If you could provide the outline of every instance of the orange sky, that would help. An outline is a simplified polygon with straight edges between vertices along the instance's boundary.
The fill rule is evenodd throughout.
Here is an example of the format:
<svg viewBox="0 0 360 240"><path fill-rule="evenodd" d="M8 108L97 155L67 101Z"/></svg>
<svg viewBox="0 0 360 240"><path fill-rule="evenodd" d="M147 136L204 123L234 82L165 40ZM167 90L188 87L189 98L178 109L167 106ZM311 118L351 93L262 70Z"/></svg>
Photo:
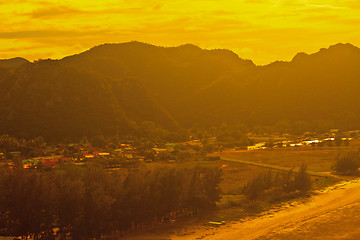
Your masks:
<svg viewBox="0 0 360 240"><path fill-rule="evenodd" d="M311 53L339 42L345 43L349 42L360 47L360 0L320 0L316 1L310 0L190 0L86 0L82 1L68 0L59 1L51 0L8 0L0 2L0 58L6 58L21 56L31 60L42 58L58 58L83 51L95 45L110 42L123 42L135 40L163 46L175 46L187 43L192 43L204 48L224 48L231 49L243 58L251 59L257 64L265 64L277 60L290 60L298 52L304 52Z"/></svg>

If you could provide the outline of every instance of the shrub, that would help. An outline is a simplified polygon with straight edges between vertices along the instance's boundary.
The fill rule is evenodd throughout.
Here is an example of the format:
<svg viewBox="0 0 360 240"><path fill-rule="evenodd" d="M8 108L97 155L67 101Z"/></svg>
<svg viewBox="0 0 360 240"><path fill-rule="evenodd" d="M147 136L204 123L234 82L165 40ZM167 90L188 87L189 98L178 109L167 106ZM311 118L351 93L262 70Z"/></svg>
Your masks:
<svg viewBox="0 0 360 240"><path fill-rule="evenodd" d="M299 170L295 174L292 169L286 174L274 174L270 171L261 174L256 177L245 185L243 189L244 193L249 200L254 201L262 196L267 196L271 198L277 198L281 193L288 194L299 192L303 194L307 192L311 189L312 185L311 179L309 175L306 171L306 165L303 163Z"/></svg>
<svg viewBox="0 0 360 240"><path fill-rule="evenodd" d="M312 184L310 176L306 171L307 166L303 163L300 168L298 172L296 173L293 181L294 183L294 190L299 190L302 192L306 192L311 189Z"/></svg>
<svg viewBox="0 0 360 240"><path fill-rule="evenodd" d="M336 172L342 174L351 174L349 175L357 174L360 166L360 157L359 150L357 151L352 150L352 151L345 152L338 155L336 159L335 165L334 167Z"/></svg>

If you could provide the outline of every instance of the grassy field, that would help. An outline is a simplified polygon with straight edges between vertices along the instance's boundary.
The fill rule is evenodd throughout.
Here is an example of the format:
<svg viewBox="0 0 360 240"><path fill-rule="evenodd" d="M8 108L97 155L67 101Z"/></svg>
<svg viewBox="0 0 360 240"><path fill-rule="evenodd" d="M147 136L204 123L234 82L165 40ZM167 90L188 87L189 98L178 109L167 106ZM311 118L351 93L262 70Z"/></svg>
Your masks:
<svg viewBox="0 0 360 240"><path fill-rule="evenodd" d="M353 141L350 146L332 147L325 146L323 147L306 147L269 149L249 151L243 150L238 151L230 150L226 150L222 152L212 153L221 157L272 165L290 168L298 168L302 163L306 163L308 171L323 173L329 173L334 172L332 168L335 162L336 157L340 152L347 151L351 149L358 149L360 145L359 141ZM268 169L256 166L246 165L240 163L225 161L223 163L224 178L222 185L224 194L223 195L223 199L220 204L230 205L234 200L238 198L236 195L241 194L240 189L245 183L264 171L269 171ZM349 180L355 178L351 176L344 176L326 177L312 176L313 184L313 190L318 190L343 180ZM272 170L271 171L276 172L276 170Z"/></svg>
<svg viewBox="0 0 360 240"><path fill-rule="evenodd" d="M222 197L215 211L208 211L196 216L191 216L179 219L173 225L166 225L158 229L154 229L153 232L156 236L164 236L164 233L187 232L191 235L191 226L199 226L203 228L211 228L208 223L211 221L224 221L228 222L235 221L244 221L271 208L281 208L287 205L298 204L307 200L307 196L294 199L288 198L277 202L259 201L256 205L252 207L248 205L242 192L243 186L249 181L261 173L270 169L236 162L217 160L210 161L191 161L178 164L176 163L147 163L142 166L147 168L172 167L192 167L196 165L221 167L223 172L223 178L220 186L223 192ZM313 149L312 147L275 149L271 150L239 151L224 151L221 153L212 153L219 156L257 162L288 167L299 167L304 161L307 165L309 170L321 172L332 172L331 167L334 163L337 155L340 151L344 151L350 148L359 148L358 144L353 144L349 147L326 147ZM343 180L349 180L356 177L337 176L337 178L329 177L320 177L312 176L313 184L313 190L322 189ZM278 170L270 170L275 173Z"/></svg>
<svg viewBox="0 0 360 240"><path fill-rule="evenodd" d="M226 150L222 152L216 152L210 155L216 155L229 158L268 164L291 168L298 168L302 163L306 164L309 171L320 172L332 172L332 167L339 152L348 150L352 148L357 149L360 145L358 143L345 147L321 147L316 148L310 147L288 148L257 150L248 151L244 150ZM254 166L236 162L217 160L211 160L209 161L191 161L178 164L174 163L149 163L145 164L145 168L178 167L192 167L197 165L204 166L217 166L222 168L223 174L223 179L220 185L223 192L223 196L222 201L218 204L221 206L230 205L238 200L240 195L242 194L241 189L246 183L261 173L270 169L258 166ZM336 178L330 178L312 176L314 190L323 188L342 180L350 179L353 177L339 176ZM278 170L270 170L276 172Z"/></svg>
<svg viewBox="0 0 360 240"><path fill-rule="evenodd" d="M269 164L292 168L293 167L297 167L304 163L307 165L308 170L316 172L332 172L332 167L334 164L337 155L342 151L346 151L353 148L358 148L358 146L351 146L347 147L331 147L315 148L309 147L289 148L285 148L257 150L248 151L244 150L234 151L231 150L227 151L212 153L215 155L220 155L218 156L248 161L256 161L254 162Z"/></svg>
<svg viewBox="0 0 360 240"><path fill-rule="evenodd" d="M222 152L217 152L212 154L222 157L247 161L261 163L290 168L298 168L304 162L307 166L308 170L315 172L332 172L332 166L334 165L336 157L340 152L359 148L359 142L354 142L351 146L335 147L327 147L315 148L311 147L291 148L246 151L242 150L238 151L230 150L226 150ZM243 198L241 191L242 186L250 180L262 172L269 171L269 169L230 161L218 161L222 164L224 176L222 184L223 194L222 199L218 206L223 209L217 212L225 218L233 219L237 217L241 218L247 210L242 209L237 205ZM319 190L341 181L354 179L356 177L347 176L325 177L312 176L313 186L313 190ZM265 209L271 206L260 206L260 208ZM270 171L276 172L275 169Z"/></svg>

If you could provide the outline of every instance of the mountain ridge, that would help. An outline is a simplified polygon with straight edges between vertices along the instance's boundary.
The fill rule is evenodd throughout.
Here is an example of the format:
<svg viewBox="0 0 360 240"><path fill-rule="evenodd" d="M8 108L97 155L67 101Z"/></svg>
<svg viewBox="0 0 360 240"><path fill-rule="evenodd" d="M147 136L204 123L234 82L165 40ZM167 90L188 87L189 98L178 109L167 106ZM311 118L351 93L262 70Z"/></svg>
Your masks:
<svg viewBox="0 0 360 240"><path fill-rule="evenodd" d="M314 125L319 125L325 121L331 121L334 127L355 128L355 119L360 120L359 109L350 103L360 101L355 91L360 91L360 52L358 48L349 44L338 44L310 55L301 54L290 62L277 62L264 66L257 66L251 70L245 71L237 75L227 76L227 83L221 82L214 87L205 89L206 92L197 92L198 96L193 96L184 103L178 113L177 118L182 117L187 120L186 125L198 121L203 123L211 116L215 115L218 119L212 124L219 124L226 120L236 121L236 118L248 125L255 125L274 124L281 120L294 121L301 120L310 122ZM225 93L221 98L209 97L214 96L221 90ZM227 110L219 111L219 104L225 108L235 109L233 111ZM200 107L195 99L205 99ZM217 113L211 114L209 108L218 109ZM191 114L183 115L191 109L193 109ZM352 124L344 123L351 120Z"/></svg>
<svg viewBox="0 0 360 240"><path fill-rule="evenodd" d="M21 58L0 61L0 132L32 136L39 134L51 137L58 135L79 137L86 134L97 134L114 135L121 125L120 132L124 134L135 134L140 124L145 121L150 121L161 127L172 131L184 127L209 127L227 123L241 122L251 127L258 125L275 124L280 121L304 121L318 130L323 125L337 128L352 129L360 127L360 107L353 103L360 102L360 49L353 45L339 43L311 54L299 53L290 61L279 61L263 66L257 66L252 61L242 59L234 52L224 49L206 50L191 44L187 44L176 47L161 47L139 42L130 42L119 44L102 44L84 52L57 60L40 60L33 63ZM8 68L1 68L1 63L10 64ZM53 119L52 115L59 118L66 116L63 120Z"/></svg>
<svg viewBox="0 0 360 240"><path fill-rule="evenodd" d="M298 55L310 56L327 50L343 48L353 49L360 50L360 48L350 43L338 43L331 45L327 48L321 48L317 51L312 53L300 52L296 54L290 61L280 60L276 60L267 64L261 64L257 65L250 59L245 59L241 58L238 54L229 49L222 48L206 49L193 44L183 44L175 47L159 46L144 42L136 41L128 41L130 42L116 43L105 43L92 47L89 49L75 54L71 54L60 59L48 59L51 60L62 60L83 54L96 49L107 46L128 45L135 44L148 46L157 48L170 49L184 48L188 47L201 50L212 52L222 51L227 52L235 57L249 62L249 64L252 64L256 66L265 66L282 62L286 63L287 62L292 62L295 57L296 59ZM4 59L0 59L0 68L2 62L15 61L13 60L19 61L23 61L28 63L32 62L25 58L19 57L13 57L15 58ZM44 59L39 59L40 61ZM39 60L34 61L34 62L38 61Z"/></svg>
<svg viewBox="0 0 360 240"><path fill-rule="evenodd" d="M16 72L10 73L2 82L2 87L0 91L0 132L7 133L23 137L43 136L48 139L78 138L84 136L104 135L109 137L120 130L120 134L136 134L137 128L136 124L140 124L144 121L151 121L160 126L174 131L179 128L175 120L148 95L146 91L136 79L127 79L116 80L93 73L80 71L73 68L62 66L59 62L51 60L46 60L21 66ZM132 99L127 96L130 91Z"/></svg>
<svg viewBox="0 0 360 240"><path fill-rule="evenodd" d="M182 98L189 95L198 89L205 86L215 80L225 72L246 68L255 65L250 61L244 60L240 58L234 53L218 50L213 51L202 49L193 45L182 45L178 47L159 47L149 44L137 42L128 42L119 44L105 44L94 47L89 50L79 54L70 56L59 60L62 64L75 67L81 69L95 71L116 78L127 76L139 78L143 84L160 104L167 108L171 108ZM107 63L105 67L99 66L99 62L105 59Z"/></svg>

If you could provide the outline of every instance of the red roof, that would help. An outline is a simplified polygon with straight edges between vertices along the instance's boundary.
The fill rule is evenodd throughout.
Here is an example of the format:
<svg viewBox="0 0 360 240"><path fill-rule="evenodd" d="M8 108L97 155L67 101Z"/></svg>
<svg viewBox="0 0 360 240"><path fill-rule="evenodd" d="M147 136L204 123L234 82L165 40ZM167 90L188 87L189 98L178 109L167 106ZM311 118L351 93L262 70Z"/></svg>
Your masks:
<svg viewBox="0 0 360 240"><path fill-rule="evenodd" d="M42 165L46 167L52 167L56 166L56 163L51 160L47 160L43 162L42 161Z"/></svg>

